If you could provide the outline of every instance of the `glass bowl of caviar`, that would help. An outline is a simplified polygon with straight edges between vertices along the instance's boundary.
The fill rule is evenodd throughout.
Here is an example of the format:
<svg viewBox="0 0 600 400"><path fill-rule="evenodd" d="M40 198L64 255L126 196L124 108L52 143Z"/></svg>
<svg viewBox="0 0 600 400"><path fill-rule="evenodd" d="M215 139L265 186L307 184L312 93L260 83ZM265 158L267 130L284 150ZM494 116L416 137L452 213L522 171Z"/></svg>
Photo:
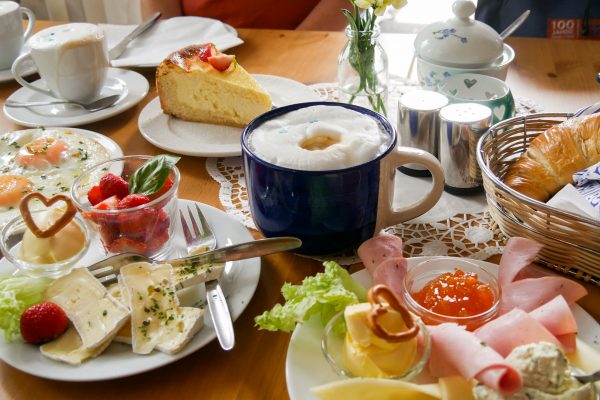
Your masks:
<svg viewBox="0 0 600 400"><path fill-rule="evenodd" d="M474 330L497 316L500 307L501 289L496 276L472 261L453 257L436 257L419 263L408 270L403 280L403 297L406 305L409 310L422 318L426 324L435 325L443 323L455 323L465 326L469 330Z"/></svg>

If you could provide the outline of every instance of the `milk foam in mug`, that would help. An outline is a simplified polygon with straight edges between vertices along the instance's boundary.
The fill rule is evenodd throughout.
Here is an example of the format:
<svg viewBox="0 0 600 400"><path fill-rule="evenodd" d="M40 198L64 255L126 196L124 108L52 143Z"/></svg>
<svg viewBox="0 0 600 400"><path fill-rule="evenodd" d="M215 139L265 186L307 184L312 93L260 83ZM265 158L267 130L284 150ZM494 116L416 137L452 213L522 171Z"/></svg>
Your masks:
<svg viewBox="0 0 600 400"><path fill-rule="evenodd" d="M299 253L322 255L356 247L381 229L417 217L433 207L441 195L444 183L443 173L437 158L419 149L397 147L397 134L387 119L379 114L358 106L340 103L316 102L295 104L269 111L251 122L245 129L242 136L242 150L250 209L256 225L266 237L295 236L304 241ZM407 163L418 163L430 170L433 177L433 188L424 198L416 200L411 206L400 209L393 209L393 196L413 196L399 188L394 189L395 168Z"/></svg>
<svg viewBox="0 0 600 400"><path fill-rule="evenodd" d="M12 67L12 72L18 83L25 87L52 97L75 102L88 103L96 99L104 85L109 65L108 59L106 38L103 30L94 24L84 23L72 23L50 27L33 35L29 41L30 51L16 59ZM40 75L48 89L32 85L23 79L20 74L20 64L31 58L36 65Z"/></svg>

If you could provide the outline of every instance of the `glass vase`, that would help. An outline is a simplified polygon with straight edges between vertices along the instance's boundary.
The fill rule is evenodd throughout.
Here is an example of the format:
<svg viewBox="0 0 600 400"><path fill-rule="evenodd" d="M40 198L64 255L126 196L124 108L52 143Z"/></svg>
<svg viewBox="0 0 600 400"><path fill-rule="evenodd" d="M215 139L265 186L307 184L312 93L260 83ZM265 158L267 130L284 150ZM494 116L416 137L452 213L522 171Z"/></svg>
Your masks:
<svg viewBox="0 0 600 400"><path fill-rule="evenodd" d="M340 102L350 103L363 106L387 116L388 78L388 56L378 40L381 30L376 26L373 30L365 31L357 31L348 26L345 31L348 40L338 59L338 89Z"/></svg>

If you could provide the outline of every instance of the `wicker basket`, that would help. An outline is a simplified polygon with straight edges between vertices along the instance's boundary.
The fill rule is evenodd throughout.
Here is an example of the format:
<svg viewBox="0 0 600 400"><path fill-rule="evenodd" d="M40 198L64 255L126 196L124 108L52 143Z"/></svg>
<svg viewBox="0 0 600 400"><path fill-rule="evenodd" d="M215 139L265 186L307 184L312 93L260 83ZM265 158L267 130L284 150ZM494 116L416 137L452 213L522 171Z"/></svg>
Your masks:
<svg viewBox="0 0 600 400"><path fill-rule="evenodd" d="M502 182L509 166L526 150L530 142L538 135L554 125L564 121L573 114L541 113L513 118L494 125L479 141L477 151L478 162L480 166L490 214L504 234L510 237L515 236L529 237L544 245L540 255L540 261L548 267L600 286L600 222L568 212L559 210L544 203L531 199L508 187Z"/></svg>

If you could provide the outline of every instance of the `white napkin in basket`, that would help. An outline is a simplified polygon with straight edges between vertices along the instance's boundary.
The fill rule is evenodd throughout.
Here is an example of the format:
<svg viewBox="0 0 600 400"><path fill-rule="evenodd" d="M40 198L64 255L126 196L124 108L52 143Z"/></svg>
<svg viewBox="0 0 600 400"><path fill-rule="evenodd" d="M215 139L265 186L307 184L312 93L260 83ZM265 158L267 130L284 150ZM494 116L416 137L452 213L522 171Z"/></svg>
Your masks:
<svg viewBox="0 0 600 400"><path fill-rule="evenodd" d="M218 49L222 51L234 47L243 43L233 28L217 20L208 18L189 16L185 17L176 17L159 21L152 27L131 42L121 56L111 62L113 67L149 67L158 66L171 52L192 44L214 43ZM100 24L99 26L105 31L109 50L136 27L132 25L122 25Z"/></svg>
<svg viewBox="0 0 600 400"><path fill-rule="evenodd" d="M574 174L572 179L577 187L569 184L562 189L551 199L546 203L552 206L600 221L600 163L598 163Z"/></svg>

